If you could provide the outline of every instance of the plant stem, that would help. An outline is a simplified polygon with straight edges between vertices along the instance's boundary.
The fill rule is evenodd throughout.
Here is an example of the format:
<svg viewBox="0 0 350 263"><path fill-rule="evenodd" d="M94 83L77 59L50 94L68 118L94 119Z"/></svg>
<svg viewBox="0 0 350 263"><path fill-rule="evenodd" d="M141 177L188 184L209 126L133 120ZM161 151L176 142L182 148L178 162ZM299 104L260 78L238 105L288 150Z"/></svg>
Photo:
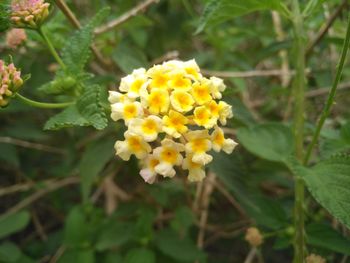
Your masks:
<svg viewBox="0 0 350 263"><path fill-rule="evenodd" d="M51 109L58 108L64 108L69 106L75 103L75 102L57 103L47 103L35 101L27 98L17 93L16 96L18 98L26 104L34 107L41 108Z"/></svg>
<svg viewBox="0 0 350 263"><path fill-rule="evenodd" d="M334 102L336 91L341 78L343 69L346 59L350 41L350 15L349 17L347 26L347 30L341 54L340 60L337 66L336 76L333 83L326 103L318 123L311 142L308 147L307 150L304 160L304 165L307 165L309 160L311 156L312 151L315 146L317 142L322 128L324 124L326 119L329 115L330 114L330 110Z"/></svg>
<svg viewBox="0 0 350 263"><path fill-rule="evenodd" d="M296 156L301 162L303 158L304 127L305 98L305 88L306 84L305 77L305 38L303 24L303 17L300 11L300 8L298 0L293 0L292 6L293 10L294 43L295 55L295 63L296 73L293 85L293 94L295 103L294 108L294 126L295 146ZM295 194L294 217L294 226L295 230L294 243L294 258L293 263L304 263L305 253L304 212L304 193L305 189L304 182L300 177L295 177Z"/></svg>
<svg viewBox="0 0 350 263"><path fill-rule="evenodd" d="M51 53L55 59L64 70L66 67L64 63L61 59L54 47L51 41L43 30L42 27L39 27L37 31L42 37L46 43Z"/></svg>

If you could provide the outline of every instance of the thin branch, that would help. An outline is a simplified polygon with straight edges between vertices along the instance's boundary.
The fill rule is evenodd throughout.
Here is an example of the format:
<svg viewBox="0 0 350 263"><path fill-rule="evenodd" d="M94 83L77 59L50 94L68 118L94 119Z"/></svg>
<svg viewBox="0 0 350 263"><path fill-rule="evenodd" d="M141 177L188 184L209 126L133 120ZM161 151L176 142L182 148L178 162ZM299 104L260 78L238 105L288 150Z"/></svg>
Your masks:
<svg viewBox="0 0 350 263"><path fill-rule="evenodd" d="M312 90L306 93L306 98L311 98L328 94L331 88L332 87L326 87L324 88L323 88ZM350 82L340 83L337 89L338 93L340 91L344 91L350 89Z"/></svg>
<svg viewBox="0 0 350 263"><path fill-rule="evenodd" d="M141 3L125 13L117 18L117 19L111 21L106 24L101 26L101 27L96 28L95 33L96 35L101 34L111 30L124 23L131 18L135 16L143 11L148 7L153 4L159 2L159 0L148 0L141 2Z"/></svg>
<svg viewBox="0 0 350 263"><path fill-rule="evenodd" d="M57 5L62 12L67 18L70 22L76 29L80 29L81 27L81 25L79 21L64 0L55 0L56 5ZM94 44L92 44L91 47L90 47L96 58L99 63L106 69L110 69L111 65L111 62L106 60Z"/></svg>
<svg viewBox="0 0 350 263"><path fill-rule="evenodd" d="M252 263L254 259L257 255L257 249L254 247L252 247L245 260L244 263Z"/></svg>
<svg viewBox="0 0 350 263"><path fill-rule="evenodd" d="M346 6L348 2L348 0L343 0L342 2L337 8L334 12L328 19L325 24L321 27L316 36L309 44L306 49L306 57L308 57L311 53L316 45L321 41L335 21L337 17L341 14L341 12Z"/></svg>
<svg viewBox="0 0 350 263"><path fill-rule="evenodd" d="M27 148L53 153L58 154L65 154L65 151L58 148L56 148L49 146L41 144L35 143L30 142L10 137L0 137L0 143L4 143L11 144L22 147Z"/></svg>
<svg viewBox="0 0 350 263"><path fill-rule="evenodd" d="M63 187L74 184L78 184L80 182L80 178L78 177L69 177L61 180L57 180L47 185L46 188L39 190L18 203L14 206L7 210L4 214L0 215L0 219L4 218L17 212L21 210L30 205L39 199L48 194Z"/></svg>

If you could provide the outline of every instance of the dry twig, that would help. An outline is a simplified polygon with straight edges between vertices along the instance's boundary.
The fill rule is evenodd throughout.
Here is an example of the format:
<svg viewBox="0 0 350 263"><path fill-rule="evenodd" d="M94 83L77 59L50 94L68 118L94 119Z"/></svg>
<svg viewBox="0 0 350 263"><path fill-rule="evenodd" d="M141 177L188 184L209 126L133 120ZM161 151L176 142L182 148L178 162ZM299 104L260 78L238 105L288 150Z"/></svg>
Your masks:
<svg viewBox="0 0 350 263"><path fill-rule="evenodd" d="M117 18L117 19L111 21L106 24L101 26L101 27L96 28L95 33L96 34L101 34L109 31L124 23L131 18L135 16L143 11L148 7L153 4L159 2L159 0L148 0L141 2L141 3L125 13Z"/></svg>

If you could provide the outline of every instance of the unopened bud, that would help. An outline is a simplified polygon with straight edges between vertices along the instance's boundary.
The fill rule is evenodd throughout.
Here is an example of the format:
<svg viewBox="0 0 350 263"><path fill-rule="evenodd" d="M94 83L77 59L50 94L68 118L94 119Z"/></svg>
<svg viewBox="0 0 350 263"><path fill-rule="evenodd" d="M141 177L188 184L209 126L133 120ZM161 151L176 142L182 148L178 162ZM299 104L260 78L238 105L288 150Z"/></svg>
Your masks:
<svg viewBox="0 0 350 263"><path fill-rule="evenodd" d="M263 242L263 237L259 230L258 229L254 227L249 227L246 232L245 239L252 247L259 247Z"/></svg>
<svg viewBox="0 0 350 263"><path fill-rule="evenodd" d="M8 105L10 99L13 94L17 92L19 88L23 85L23 81L21 77L21 71L17 70L13 63L6 65L4 61L0 59L0 107L4 107Z"/></svg>

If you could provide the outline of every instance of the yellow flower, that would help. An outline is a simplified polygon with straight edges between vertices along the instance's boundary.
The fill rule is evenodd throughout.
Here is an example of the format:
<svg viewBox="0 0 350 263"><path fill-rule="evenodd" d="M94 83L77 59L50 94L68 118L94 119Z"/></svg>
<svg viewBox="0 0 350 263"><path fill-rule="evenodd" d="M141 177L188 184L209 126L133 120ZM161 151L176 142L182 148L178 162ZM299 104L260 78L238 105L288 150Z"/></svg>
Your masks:
<svg viewBox="0 0 350 263"><path fill-rule="evenodd" d="M205 165L212 161L212 156L206 153L206 152L211 150L212 144L207 130L195 130L197 131L192 131L187 133L185 136L188 142L185 144L186 153L194 155L192 157L192 161L199 164L204 165Z"/></svg>
<svg viewBox="0 0 350 263"><path fill-rule="evenodd" d="M189 171L188 176L189 177L187 177L190 182L198 182L202 181L205 177L205 172L202 165L194 162L192 161L193 157L193 155L189 154L187 154L185 159L183 161L182 168Z"/></svg>
<svg viewBox="0 0 350 263"><path fill-rule="evenodd" d="M111 104L120 103L118 102L132 101L132 99L131 99L124 94L121 93L116 91L109 91L109 95L108 100Z"/></svg>
<svg viewBox="0 0 350 263"><path fill-rule="evenodd" d="M187 74L195 80L197 80L201 78L202 76L200 73L200 69L198 65L194 59L187 61L183 63L183 66L186 73Z"/></svg>
<svg viewBox="0 0 350 263"><path fill-rule="evenodd" d="M219 118L220 122L222 125L226 125L227 124L227 120L228 118L232 118L233 116L232 110L232 106L223 101L220 101L219 104L220 109L219 114Z"/></svg>
<svg viewBox="0 0 350 263"><path fill-rule="evenodd" d="M122 102L112 104L111 107L111 118L115 121L122 119L124 120L127 125L132 119L143 116L143 110L140 102L134 101L136 102L125 101L127 102L121 103Z"/></svg>
<svg viewBox="0 0 350 263"><path fill-rule="evenodd" d="M218 127L215 127L215 129L213 133L211 135L212 146L213 150L217 152L221 151L221 149L228 154L231 154L234 149L237 145L237 143L231 139L225 139L223 130Z"/></svg>
<svg viewBox="0 0 350 263"><path fill-rule="evenodd" d="M151 115L143 119L138 118L134 119L131 120L129 124L129 129L130 131L143 137L145 141L149 142L154 141L158 137L158 133L162 130L162 120L157 116Z"/></svg>
<svg viewBox="0 0 350 263"><path fill-rule="evenodd" d="M174 168L172 167L175 165L180 165L182 162L183 158L180 152L184 151L185 146L184 148L183 144L177 143L169 139L165 139L161 142L161 146L156 148L153 153L155 157L159 160L159 164L155 166L155 171L159 174L164 176L165 177L171 177L175 176L176 172Z"/></svg>
<svg viewBox="0 0 350 263"><path fill-rule="evenodd" d="M141 176L145 181L146 182L150 184L153 184L156 178L157 172L155 171L155 167L159 164L159 160L152 154L151 153L144 161L144 168L140 170L140 174Z"/></svg>
<svg viewBox="0 0 350 263"><path fill-rule="evenodd" d="M210 78L211 86L211 93L213 97L213 98L217 99L221 99L222 97L221 91L222 92L226 89L226 85L224 83L222 79L216 77L212 77Z"/></svg>
<svg viewBox="0 0 350 263"><path fill-rule="evenodd" d="M187 128L186 124L188 124L188 119L180 113L177 112L173 110L170 110L168 115L164 116L163 119L163 131L172 136L175 138L179 138L183 133L187 132L188 128Z"/></svg>
<svg viewBox="0 0 350 263"><path fill-rule="evenodd" d="M146 88L148 84L148 80L145 69L144 68L140 68L140 69L135 70L129 75L121 79L119 90L123 92L127 92L127 96L131 98L136 98L140 96L141 89L145 89Z"/></svg>
<svg viewBox="0 0 350 263"><path fill-rule="evenodd" d="M186 78L185 73L186 72L181 71L177 71L169 76L171 78L168 83L170 88L176 90L189 91L192 87L192 83L190 79Z"/></svg>
<svg viewBox="0 0 350 263"><path fill-rule="evenodd" d="M144 106L148 107L148 109L151 114L155 114L164 113L168 111L170 102L169 98L169 94L167 90L165 90L158 88L153 88L150 93L142 96L142 101Z"/></svg>
<svg viewBox="0 0 350 263"><path fill-rule="evenodd" d="M198 82L194 83L192 88L191 93L193 97L197 104L202 105L206 103L209 103L212 99L210 92L211 92L210 89L209 83L205 81L201 81L203 82Z"/></svg>
<svg viewBox="0 0 350 263"><path fill-rule="evenodd" d="M176 90L172 92L170 98L171 104L174 109L180 112L187 112L192 110L193 108L194 101L192 97L188 92L180 90Z"/></svg>
<svg viewBox="0 0 350 263"><path fill-rule="evenodd" d="M169 76L166 69L161 65L156 65L147 71L147 75L153 80L151 80L149 85L150 89L157 88L163 89L167 89L168 87Z"/></svg>
<svg viewBox="0 0 350 263"><path fill-rule="evenodd" d="M198 106L200 107L196 107L194 111L194 117L193 119L194 121L197 125L205 127L206 129L210 129L211 128L216 124L217 120L211 113L207 107L203 106Z"/></svg>
<svg viewBox="0 0 350 263"><path fill-rule="evenodd" d="M146 157L151 150L151 149L150 145L146 142L144 140L141 135L134 134L128 131L124 133L125 139L125 141L116 141L115 146L116 154L126 161L129 160L131 155L134 154L137 158L142 159Z"/></svg>

